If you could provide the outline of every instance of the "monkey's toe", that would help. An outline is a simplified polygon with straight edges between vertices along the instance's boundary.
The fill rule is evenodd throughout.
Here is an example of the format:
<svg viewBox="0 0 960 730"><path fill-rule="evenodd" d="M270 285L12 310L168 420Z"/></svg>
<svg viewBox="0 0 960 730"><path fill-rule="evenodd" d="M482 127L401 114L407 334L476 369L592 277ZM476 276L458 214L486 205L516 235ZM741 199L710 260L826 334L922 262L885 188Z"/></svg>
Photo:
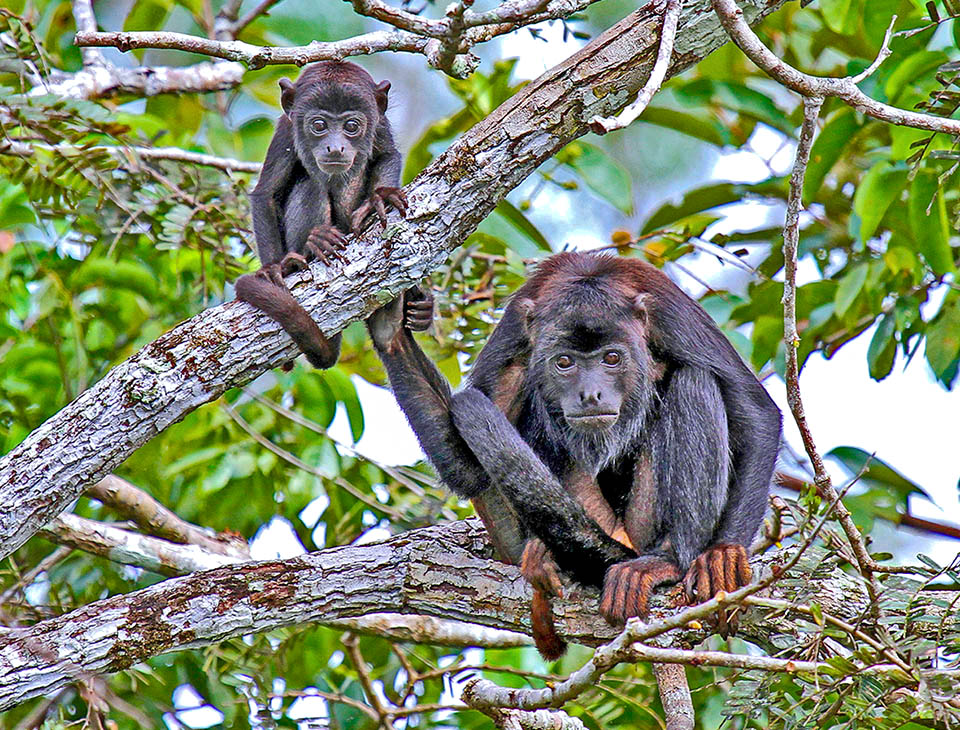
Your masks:
<svg viewBox="0 0 960 730"><path fill-rule="evenodd" d="M605 619L612 624L624 624L628 618L647 615L649 608L649 598L655 588L661 585L679 581L681 577L679 570L673 562L663 557L652 555L643 555L638 558L613 565L607 571L604 582L600 610Z"/></svg>

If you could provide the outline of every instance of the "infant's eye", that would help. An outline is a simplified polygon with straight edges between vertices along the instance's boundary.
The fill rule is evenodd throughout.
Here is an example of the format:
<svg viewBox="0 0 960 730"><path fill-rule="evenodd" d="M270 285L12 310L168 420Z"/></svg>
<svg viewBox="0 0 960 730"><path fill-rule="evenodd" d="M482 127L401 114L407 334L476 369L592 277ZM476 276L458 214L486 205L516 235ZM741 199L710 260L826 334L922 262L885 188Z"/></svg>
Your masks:
<svg viewBox="0 0 960 730"><path fill-rule="evenodd" d="M621 360L620 354L614 351L609 351L604 355L603 359L603 363L610 366L614 366L619 364Z"/></svg>
<svg viewBox="0 0 960 730"><path fill-rule="evenodd" d="M359 134L362 129L361 125L359 121L354 119L349 119L344 125L344 130L347 134L351 136L355 136Z"/></svg>
<svg viewBox="0 0 960 730"><path fill-rule="evenodd" d="M571 368L574 364L573 360L568 356L564 355L557 358L556 363L557 368L561 370L567 370Z"/></svg>
<svg viewBox="0 0 960 730"><path fill-rule="evenodd" d="M322 119L314 119L310 124L310 128L313 133L319 135L325 133L327 129L327 123Z"/></svg>

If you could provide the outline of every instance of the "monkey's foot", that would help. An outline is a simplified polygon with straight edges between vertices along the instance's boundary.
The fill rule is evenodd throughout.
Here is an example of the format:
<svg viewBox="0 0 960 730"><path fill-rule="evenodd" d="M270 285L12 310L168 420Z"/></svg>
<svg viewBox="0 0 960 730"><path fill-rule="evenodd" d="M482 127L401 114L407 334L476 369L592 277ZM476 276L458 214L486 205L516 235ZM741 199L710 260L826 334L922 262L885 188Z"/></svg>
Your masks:
<svg viewBox="0 0 960 730"><path fill-rule="evenodd" d="M693 561L684 579L684 587L688 602L692 604L701 603L711 599L719 592L731 592L746 585L751 581L752 573L746 551L742 545L721 543L710 547ZM729 620L725 609L721 609L717 612L718 628L720 634L727 637L735 633L738 623L733 616Z"/></svg>
<svg viewBox="0 0 960 730"><path fill-rule="evenodd" d="M365 227L370 216L376 214L381 226L385 227L387 222L386 204L390 204L394 208L405 218L408 207L406 196L401 188L391 187L377 187L367 200L356 209L351 217L351 227L354 232L358 231Z"/></svg>
<svg viewBox="0 0 960 730"><path fill-rule="evenodd" d="M325 265L331 265L328 257L332 257L344 263L349 262L341 252L346 246L344 234L333 226L323 225L312 229L305 243L305 247L311 258L321 261Z"/></svg>
<svg viewBox="0 0 960 730"><path fill-rule="evenodd" d="M649 608L649 598L654 588L660 585L677 582L682 578L679 569L671 560L655 555L642 555L637 558L612 565L606 572L600 607L601 613L607 621L613 624L624 624L628 618L647 615Z"/></svg>
<svg viewBox="0 0 960 730"><path fill-rule="evenodd" d="M309 270L309 266L305 257L298 253L294 252L288 252L281 261L279 266L282 275L286 276L294 272L305 271Z"/></svg>
<svg viewBox="0 0 960 730"><path fill-rule="evenodd" d="M424 331L428 329L433 319L434 301L431 293L418 287L413 287L404 293L404 323L407 328L413 331Z"/></svg>
<svg viewBox="0 0 960 730"><path fill-rule="evenodd" d="M263 267L253 274L256 277L265 280L283 289L287 289L286 285L283 280L283 275L280 264L271 264Z"/></svg>
<svg viewBox="0 0 960 730"><path fill-rule="evenodd" d="M738 544L717 544L709 548L693 561L684 579L685 592L690 603L701 603L709 600L721 591L731 592L750 583L752 574L745 548Z"/></svg>
<svg viewBox="0 0 960 730"><path fill-rule="evenodd" d="M549 595L563 596L563 586L559 577L557 565L545 544L537 538L531 538L526 543L520 560L520 569L522 574L535 590Z"/></svg>

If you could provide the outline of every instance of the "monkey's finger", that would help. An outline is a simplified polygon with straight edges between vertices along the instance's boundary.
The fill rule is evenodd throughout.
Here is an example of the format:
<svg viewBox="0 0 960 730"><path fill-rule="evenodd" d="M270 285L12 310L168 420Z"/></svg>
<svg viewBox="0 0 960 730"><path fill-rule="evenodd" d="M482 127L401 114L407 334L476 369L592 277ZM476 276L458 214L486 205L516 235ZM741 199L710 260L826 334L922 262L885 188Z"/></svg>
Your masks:
<svg viewBox="0 0 960 730"><path fill-rule="evenodd" d="M652 586L651 578L644 570L631 570L629 594L624 610L625 618L636 616L644 616L648 613L649 597Z"/></svg>
<svg viewBox="0 0 960 730"><path fill-rule="evenodd" d="M709 570L711 582L711 597L721 590L725 590L726 583L725 574L725 563L722 551L716 550L710 553L709 558Z"/></svg>
<svg viewBox="0 0 960 730"><path fill-rule="evenodd" d="M404 217L407 215L408 209L408 204L406 196L401 189L393 189L384 196L387 201Z"/></svg>
<svg viewBox="0 0 960 730"><path fill-rule="evenodd" d="M614 607L617 591L617 584L619 580L619 570L618 566L612 566L606 573L600 608L601 613L608 622L613 623L620 623L619 619L614 612Z"/></svg>
<svg viewBox="0 0 960 730"><path fill-rule="evenodd" d="M710 576L705 561L700 561L698 569L696 589L696 603L702 603L712 598L713 594L711 587Z"/></svg>
<svg viewBox="0 0 960 730"><path fill-rule="evenodd" d="M737 573L740 587L749 585L752 580L752 571L746 551L742 549L738 552L737 559Z"/></svg>
<svg viewBox="0 0 960 730"><path fill-rule="evenodd" d="M377 217L382 227L386 228L387 222L387 214L383 198L378 196L373 199Z"/></svg>
<svg viewBox="0 0 960 730"><path fill-rule="evenodd" d="M728 549L724 551L724 578L725 576L724 590L728 592L733 592L739 587L737 581L737 560L738 554L736 550L732 549Z"/></svg>

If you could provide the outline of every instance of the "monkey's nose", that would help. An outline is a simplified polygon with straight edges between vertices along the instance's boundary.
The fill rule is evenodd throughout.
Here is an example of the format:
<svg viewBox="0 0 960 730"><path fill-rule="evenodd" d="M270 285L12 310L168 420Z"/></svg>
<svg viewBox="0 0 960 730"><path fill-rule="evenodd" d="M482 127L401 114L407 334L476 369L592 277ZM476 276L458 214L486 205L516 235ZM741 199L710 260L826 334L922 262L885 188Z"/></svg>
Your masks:
<svg viewBox="0 0 960 730"><path fill-rule="evenodd" d="M328 145L327 148L328 153L337 153L342 155L344 153L345 149L343 145L339 146Z"/></svg>
<svg viewBox="0 0 960 730"><path fill-rule="evenodd" d="M597 391L590 390L592 391L580 391L580 400L582 405L598 405L602 400L602 392L597 390Z"/></svg>

